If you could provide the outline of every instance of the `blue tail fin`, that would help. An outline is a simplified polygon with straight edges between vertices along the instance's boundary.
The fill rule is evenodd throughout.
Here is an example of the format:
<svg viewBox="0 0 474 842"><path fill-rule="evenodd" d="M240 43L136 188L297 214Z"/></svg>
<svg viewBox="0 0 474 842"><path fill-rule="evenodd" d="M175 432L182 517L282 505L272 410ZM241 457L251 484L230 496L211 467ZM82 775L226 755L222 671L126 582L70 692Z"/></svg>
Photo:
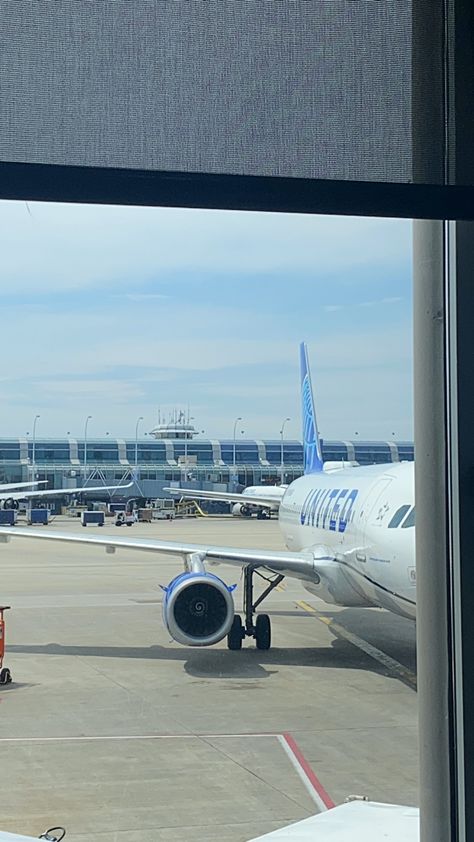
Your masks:
<svg viewBox="0 0 474 842"><path fill-rule="evenodd" d="M301 343L300 348L300 363L301 385L303 441L304 461L304 473L308 474L317 472L323 470L323 464L320 440L317 425L309 364L308 360L307 347L305 343Z"/></svg>

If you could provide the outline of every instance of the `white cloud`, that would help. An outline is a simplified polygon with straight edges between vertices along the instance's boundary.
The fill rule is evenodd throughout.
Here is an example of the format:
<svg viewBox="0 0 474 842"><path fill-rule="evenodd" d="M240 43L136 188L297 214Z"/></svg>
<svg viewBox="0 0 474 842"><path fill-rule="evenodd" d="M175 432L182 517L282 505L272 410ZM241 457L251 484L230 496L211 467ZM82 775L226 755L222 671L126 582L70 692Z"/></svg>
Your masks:
<svg viewBox="0 0 474 842"><path fill-rule="evenodd" d="M73 401L82 404L86 399L103 401L105 395L108 404L119 404L142 399L144 394L138 383L125 379L112 379L105 377L96 380L80 379L63 379L39 380L35 382L35 388L46 403L51 398L56 399L59 394L64 402Z"/></svg>
<svg viewBox="0 0 474 842"><path fill-rule="evenodd" d="M162 300L167 300L171 297L168 295L156 293L126 293L122 295L117 297L123 298L127 300L139 302L145 301Z"/></svg>
<svg viewBox="0 0 474 842"><path fill-rule="evenodd" d="M209 272L222 274L286 272L290 281L293 274L303 271L317 275L347 270L349 279L351 270L359 266L387 266L399 263L409 248L410 225L407 221L356 218L171 209L29 203L30 215L24 202L0 202L0 245L2 256L2 277L6 287L13 284L13 291L74 289L106 284L113 288L147 279L158 279L184 271L199 274Z"/></svg>
<svg viewBox="0 0 474 842"><path fill-rule="evenodd" d="M133 435L137 416L145 415L144 430L152 428L160 404L184 406L190 398L199 428L216 437L229 431L229 419L244 414L247 436L277 436L282 417L291 416L287 435L299 435L298 335L304 318L304 335L308 342L323 431L330 437L349 435L352 424L363 435L376 435L376 428L401 430L410 420L411 327L402 320L399 296L381 298L392 286L366 291L360 305L374 310L350 319L351 328L340 327L352 307L343 296L364 268L404 266L409 250L409 223L375 220L134 208L110 208L30 204L31 217L24 203L0 203L0 247L2 251L2 290L13 294L42 290L45 299L3 307L2 346L10 351L0 382L3 435L16 435L31 427L29 419L41 413L40 432L53 435L80 434L87 413L92 415L90 434ZM248 278L260 273L262 283L283 272L288 281L278 287L278 301L274 301L270 282L267 301L256 305ZM218 277L233 293L219 303L198 286L206 276ZM160 291L160 279L178 278L181 272L188 285L196 280L195 304L180 295L179 283ZM87 289L91 307L74 310L74 298L60 297L60 308L50 292L65 292ZM314 298L303 302L295 280L302 271L315 281ZM316 306L323 289L335 303ZM144 282L154 280L151 292Z"/></svg>

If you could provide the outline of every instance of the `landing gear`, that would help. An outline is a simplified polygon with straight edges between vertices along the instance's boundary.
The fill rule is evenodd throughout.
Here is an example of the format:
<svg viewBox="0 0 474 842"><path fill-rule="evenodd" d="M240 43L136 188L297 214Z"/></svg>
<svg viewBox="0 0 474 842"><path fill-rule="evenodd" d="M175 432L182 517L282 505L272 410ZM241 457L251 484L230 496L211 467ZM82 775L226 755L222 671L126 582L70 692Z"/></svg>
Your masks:
<svg viewBox="0 0 474 842"><path fill-rule="evenodd" d="M271 626L270 617L266 614L258 614L254 624L254 615L257 608L275 587L283 580L284 576L280 574L271 579L267 577L251 566L246 566L244 570L244 594L243 607L245 618L244 624L239 615L235 615L231 629L227 637L227 642L229 650L239 650L242 646L242 642L245 637L254 637L258 650L269 650L271 645ZM267 588L254 603L253 598L253 579L254 573L269 583Z"/></svg>
<svg viewBox="0 0 474 842"><path fill-rule="evenodd" d="M227 644L229 649L235 651L242 649L242 642L245 635L241 618L237 613L234 617L232 625L227 637Z"/></svg>
<svg viewBox="0 0 474 842"><path fill-rule="evenodd" d="M257 649L262 650L269 650L271 645L271 625L269 616L266 614L261 614L257 616L255 626L255 637Z"/></svg>
<svg viewBox="0 0 474 842"><path fill-rule="evenodd" d="M8 684L12 682L12 677L9 668L3 667L0 671L0 685L4 685Z"/></svg>

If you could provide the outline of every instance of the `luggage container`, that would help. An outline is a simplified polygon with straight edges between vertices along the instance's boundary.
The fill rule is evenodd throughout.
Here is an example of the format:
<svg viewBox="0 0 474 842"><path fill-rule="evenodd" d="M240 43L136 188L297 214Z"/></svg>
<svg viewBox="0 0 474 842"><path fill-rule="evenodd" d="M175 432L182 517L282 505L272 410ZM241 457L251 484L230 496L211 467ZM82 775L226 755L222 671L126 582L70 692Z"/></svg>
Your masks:
<svg viewBox="0 0 474 842"><path fill-rule="evenodd" d="M102 527L105 521L105 516L104 512L98 511L83 511L81 514L81 523L84 527L88 525L96 525Z"/></svg>
<svg viewBox="0 0 474 842"><path fill-rule="evenodd" d="M33 508L27 511L27 520L28 524L35 525L35 524L48 525L49 521L49 517L50 513L48 509Z"/></svg>
<svg viewBox="0 0 474 842"><path fill-rule="evenodd" d="M142 508L138 509L138 520L141 522L151 522L152 518L152 509L150 508Z"/></svg>
<svg viewBox="0 0 474 842"><path fill-rule="evenodd" d="M17 510L11 509L0 509L0 525L5 526L11 526L16 525L17 521Z"/></svg>

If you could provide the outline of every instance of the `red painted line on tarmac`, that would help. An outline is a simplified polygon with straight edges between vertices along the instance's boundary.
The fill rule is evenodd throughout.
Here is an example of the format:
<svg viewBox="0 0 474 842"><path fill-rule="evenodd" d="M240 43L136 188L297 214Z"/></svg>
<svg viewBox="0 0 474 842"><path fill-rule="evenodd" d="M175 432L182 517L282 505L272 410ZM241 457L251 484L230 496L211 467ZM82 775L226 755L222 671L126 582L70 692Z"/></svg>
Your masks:
<svg viewBox="0 0 474 842"><path fill-rule="evenodd" d="M295 741L289 733L283 733L282 736L311 785L317 793L319 797L328 810L336 806L335 804L321 783Z"/></svg>

